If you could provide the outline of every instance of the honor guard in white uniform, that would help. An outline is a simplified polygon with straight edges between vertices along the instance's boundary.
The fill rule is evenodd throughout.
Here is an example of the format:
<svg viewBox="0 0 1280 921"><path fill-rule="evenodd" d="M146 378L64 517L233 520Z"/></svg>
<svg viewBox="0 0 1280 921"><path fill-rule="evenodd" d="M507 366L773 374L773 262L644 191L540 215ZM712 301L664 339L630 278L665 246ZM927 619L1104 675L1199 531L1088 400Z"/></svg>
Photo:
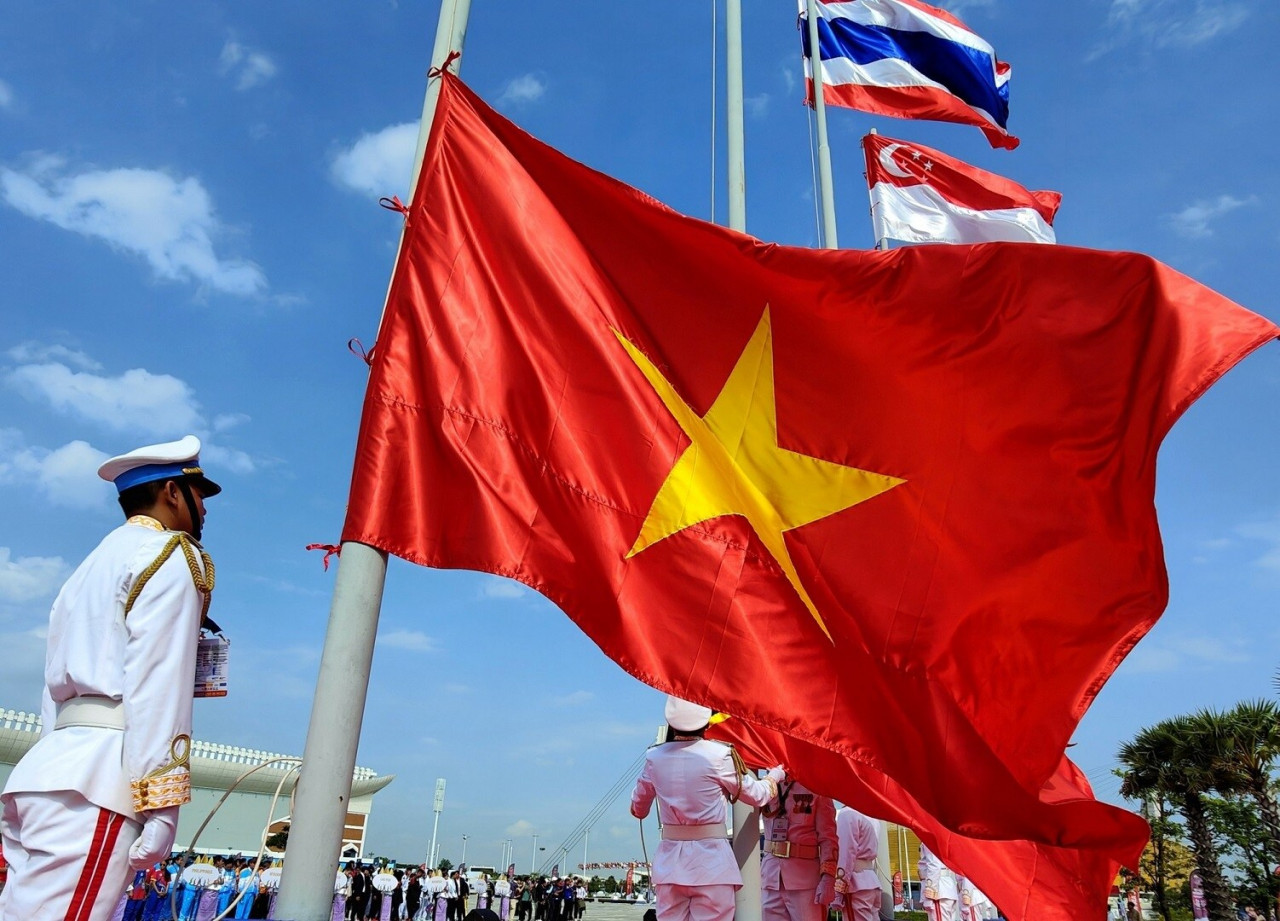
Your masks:
<svg viewBox="0 0 1280 921"><path fill-rule="evenodd" d="M171 856L179 806L190 799L189 758L197 642L214 584L214 567L199 543L204 514L203 500L221 491L199 468L199 439L189 436L176 442L142 448L103 463L98 475L116 485L127 521L106 536L70 577L53 603L48 630L41 738L13 769L1 796L0 834L10 867L8 884L0 896L0 921L108 921L134 869L148 867Z"/></svg>
<svg viewBox="0 0 1280 921"><path fill-rule="evenodd" d="M918 868L924 909L930 921L952 921L959 894L956 874L944 865L940 859L921 842Z"/></svg>
<svg viewBox="0 0 1280 921"><path fill-rule="evenodd" d="M960 921L984 921L989 917L988 908L993 907L990 901L980 889L964 876L957 877L959 895Z"/></svg>
<svg viewBox="0 0 1280 921"><path fill-rule="evenodd" d="M777 791L773 780L761 781L749 774L731 746L702 738L712 714L710 709L671 696L665 710L671 741L650 748L632 794L631 813L641 820L648 815L656 796L663 835L651 867L657 898L657 916L664 921L729 921L734 912L734 894L743 882L727 833L726 797L762 807Z"/></svg>
<svg viewBox="0 0 1280 921"><path fill-rule="evenodd" d="M844 915L851 921L874 921L880 917L882 891L876 867L879 842L879 822L847 806L837 812L836 821L839 850L839 869L844 891Z"/></svg>
<svg viewBox="0 0 1280 921"><path fill-rule="evenodd" d="M830 798L813 793L779 767L768 772L777 787L777 794L764 808L764 852L761 865L762 921L822 921L833 898L838 852L834 804Z"/></svg>

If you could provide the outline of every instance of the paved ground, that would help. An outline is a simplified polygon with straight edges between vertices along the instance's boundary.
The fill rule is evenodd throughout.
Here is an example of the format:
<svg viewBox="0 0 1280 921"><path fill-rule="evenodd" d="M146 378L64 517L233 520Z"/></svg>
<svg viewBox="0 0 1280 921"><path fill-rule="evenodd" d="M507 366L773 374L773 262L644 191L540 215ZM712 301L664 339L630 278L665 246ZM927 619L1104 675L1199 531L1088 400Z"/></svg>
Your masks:
<svg viewBox="0 0 1280 921"><path fill-rule="evenodd" d="M582 921L641 921L646 908L654 907L643 902L635 903L630 903L606 901L595 901L587 903Z"/></svg>

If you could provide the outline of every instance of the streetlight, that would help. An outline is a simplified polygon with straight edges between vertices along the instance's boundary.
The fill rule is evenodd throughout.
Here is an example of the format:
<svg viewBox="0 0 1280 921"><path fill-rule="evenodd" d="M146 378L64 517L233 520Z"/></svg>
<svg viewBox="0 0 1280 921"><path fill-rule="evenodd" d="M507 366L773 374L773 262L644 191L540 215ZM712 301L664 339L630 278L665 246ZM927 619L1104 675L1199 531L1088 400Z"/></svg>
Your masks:
<svg viewBox="0 0 1280 921"><path fill-rule="evenodd" d="M538 850L537 842L538 838L538 834L533 834L533 853L531 861L531 875L537 872L536 862Z"/></svg>
<svg viewBox="0 0 1280 921"><path fill-rule="evenodd" d="M465 868L466 860L466 849L467 845L468 835L464 834L462 836L462 852L461 863Z"/></svg>

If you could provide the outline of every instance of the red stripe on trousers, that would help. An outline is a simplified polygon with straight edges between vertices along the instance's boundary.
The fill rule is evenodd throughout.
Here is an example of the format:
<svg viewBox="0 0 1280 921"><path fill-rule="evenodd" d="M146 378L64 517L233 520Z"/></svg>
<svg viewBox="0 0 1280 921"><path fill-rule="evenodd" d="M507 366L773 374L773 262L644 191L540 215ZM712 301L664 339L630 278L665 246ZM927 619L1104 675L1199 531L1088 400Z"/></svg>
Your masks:
<svg viewBox="0 0 1280 921"><path fill-rule="evenodd" d="M82 873L76 887L65 921L83 921L89 917L105 876L105 872L124 821L124 817L105 809L100 809L98 820Z"/></svg>

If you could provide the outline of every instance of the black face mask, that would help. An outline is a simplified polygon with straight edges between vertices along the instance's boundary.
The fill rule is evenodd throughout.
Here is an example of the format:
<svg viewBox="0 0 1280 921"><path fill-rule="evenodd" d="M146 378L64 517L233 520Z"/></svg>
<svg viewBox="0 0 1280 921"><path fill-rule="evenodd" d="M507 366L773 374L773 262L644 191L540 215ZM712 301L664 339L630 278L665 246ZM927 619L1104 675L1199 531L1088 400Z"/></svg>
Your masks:
<svg viewBox="0 0 1280 921"><path fill-rule="evenodd" d="M186 480L177 481L186 502L190 515L192 523L192 531L191 535L194 540L199 542L202 534L202 520L189 484Z"/></svg>

